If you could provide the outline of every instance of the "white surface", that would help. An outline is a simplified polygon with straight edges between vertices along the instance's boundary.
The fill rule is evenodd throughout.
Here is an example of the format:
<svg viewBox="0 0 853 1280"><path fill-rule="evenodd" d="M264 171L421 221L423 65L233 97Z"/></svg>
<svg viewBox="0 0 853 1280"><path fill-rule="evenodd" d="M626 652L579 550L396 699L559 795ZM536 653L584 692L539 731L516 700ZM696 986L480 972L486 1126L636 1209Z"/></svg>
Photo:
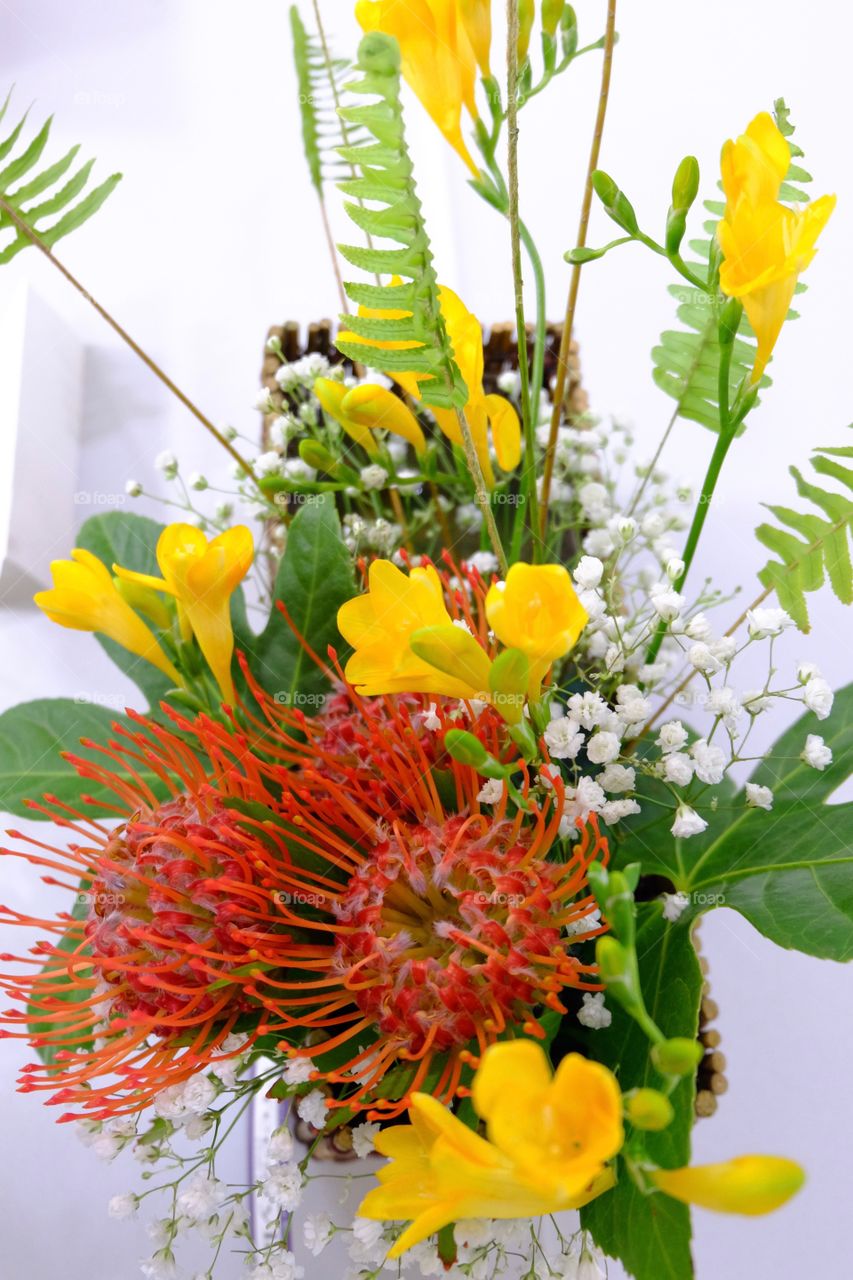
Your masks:
<svg viewBox="0 0 853 1280"><path fill-rule="evenodd" d="M126 178L94 224L61 247L60 256L213 417L252 431L260 342L269 322L334 313L336 304L314 200L302 164L284 3L261 0L239 7L221 0L116 0L110 5L16 0L0 9L0 84L16 81L19 110L36 97L38 113L57 112L55 148L78 140L99 157L98 173L123 168ZM697 153L710 192L720 143L781 92L788 98L818 193L837 189L840 203L809 276L800 321L786 329L772 373L776 383L737 449L709 518L700 569L752 593L761 552L751 535L765 501L790 502L789 462L804 463L813 444L840 444L850 415L848 286L853 266L853 176L840 102L849 78L850 17L842 7L819 0L807 12L790 0L720 0L711 10L666 0L622 6L612 101L602 157L652 231L663 224L671 174L683 153ZM803 1195L779 1215L754 1221L696 1215L699 1280L796 1280L821 1274L840 1280L852 1269L847 1235L851 1107L847 1065L853 1050L849 971L771 947L731 912L709 917L704 932L732 1085L717 1117L697 1128L697 1157L711 1159L753 1149L788 1153L806 1164L811 1178ZM147 1243L136 1228L107 1221L103 1202L128 1185L133 1169L103 1169L31 1099L11 1093L18 1053L0 1044L0 1126L5 1154L0 1167L1 1280L131 1280ZM91 358L80 488L119 496L128 474L154 485L151 460L166 438L191 466L212 458L193 421L120 351L106 328L34 253L0 275L0 289L21 276L32 281L83 338L100 348ZM631 246L586 270L578 317L585 376L596 409L630 417L650 454L671 409L651 381L648 351L674 318L665 264ZM569 273L560 255L573 244L599 64L594 58L522 116L524 209L541 243L552 282L549 312L558 318ZM511 315L505 226L466 189L461 167L415 110L409 116L441 274L486 319ZM125 687L88 637L55 633L29 613L4 614L0 640L0 698L5 706L29 697L100 689L117 696ZM813 606L815 637L786 639L779 657L816 659L836 684L849 673L849 617L825 594ZM701 428L681 423L663 462L677 473L698 481L713 442ZM339 30L353 31L349 0L327 0L324 11ZM584 36L597 36L604 5L578 4ZM23 877L0 867L2 896L20 899ZM610 223L594 213L590 242L610 239Z"/></svg>

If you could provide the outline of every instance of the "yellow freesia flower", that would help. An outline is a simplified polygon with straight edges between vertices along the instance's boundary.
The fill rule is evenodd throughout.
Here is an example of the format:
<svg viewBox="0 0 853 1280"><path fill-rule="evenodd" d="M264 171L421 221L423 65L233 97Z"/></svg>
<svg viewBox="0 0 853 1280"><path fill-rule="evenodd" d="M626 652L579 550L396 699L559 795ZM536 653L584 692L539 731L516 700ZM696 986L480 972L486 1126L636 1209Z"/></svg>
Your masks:
<svg viewBox="0 0 853 1280"><path fill-rule="evenodd" d="M414 1093L409 1110L411 1124L381 1131L376 1140L377 1150L392 1160L377 1174L381 1185L367 1194L358 1211L360 1216L381 1221L411 1221L388 1255L392 1259L452 1222L473 1218L531 1218L581 1206L612 1186L615 1178L607 1162L620 1150L624 1138L621 1094L615 1078L607 1068L573 1053L562 1060L554 1076L544 1050L533 1040L516 1040L496 1043L486 1050L473 1084L473 1104L487 1127L487 1138L480 1137L429 1094Z"/></svg>
<svg viewBox="0 0 853 1280"><path fill-rule="evenodd" d="M157 559L163 578L133 572L116 565L115 572L126 581L169 594L175 598L183 637L188 640L194 635L226 702L234 702L234 688L231 670L234 642L230 611L231 596L250 569L253 557L253 539L250 531L243 526L235 526L209 541L204 533L193 525L177 523L166 527L158 540Z"/></svg>
<svg viewBox="0 0 853 1280"><path fill-rule="evenodd" d="M534 699L550 665L572 649L589 618L573 587L568 572L561 564L533 565L518 563L510 568L505 583L493 583L486 597L486 614L490 626L504 646L521 650L531 662L529 693Z"/></svg>
<svg viewBox="0 0 853 1280"><path fill-rule="evenodd" d="M728 297L740 298L758 340L758 351L751 379L754 385L762 377L790 307L798 278L814 257L818 237L835 207L836 196L824 196L796 211L778 201L779 190L790 163L790 150L785 139L768 113L758 114L738 141L728 141L723 148L721 168L727 202L724 216L718 227L718 239L723 258L720 271L720 287Z"/></svg>
<svg viewBox="0 0 853 1280"><path fill-rule="evenodd" d="M376 560L370 566L367 592L345 603L339 610L337 620L342 637L355 649L344 670L347 680L363 695L408 692L421 692L463 698L483 697L488 685L489 657L471 634L455 627L445 605L441 581L434 567L413 568L408 576L388 560ZM430 629L430 639L448 655L444 665L461 674L451 674L414 653L411 638L424 629ZM465 646L464 662L458 650L459 643ZM464 675L474 678L469 684Z"/></svg>
<svg viewBox="0 0 853 1280"><path fill-rule="evenodd" d="M484 363L482 326L457 295L444 285L439 287L440 308L458 367L468 390L468 397L464 410L487 486L493 487L495 480L489 445L489 433L499 465L505 471L515 470L521 459L521 429L518 414L510 401L497 394L486 395L483 386ZM461 446L463 442L458 418L455 410L432 408L432 412L441 431L454 443ZM394 371L388 372L413 399L420 399L420 382L426 375ZM360 314L374 317L401 318L411 314L406 312L360 309ZM404 341L376 344L391 349L405 349L417 347L419 343ZM343 332L338 337L349 342L366 342L352 332Z"/></svg>
<svg viewBox="0 0 853 1280"><path fill-rule="evenodd" d="M108 637L157 668L177 686L184 682L150 629L120 593L109 570L96 556L83 548L74 548L71 561L56 561L51 564L54 588L35 594L34 601L50 620L66 628L99 633Z"/></svg>
<svg viewBox="0 0 853 1280"><path fill-rule="evenodd" d="M491 0L458 0L459 17L465 29L482 76L488 79L491 75L490 56L492 32L491 13Z"/></svg>
<svg viewBox="0 0 853 1280"><path fill-rule="evenodd" d="M479 171L464 141L461 126L463 105L475 121L478 117L475 96L476 62L466 28L459 20L456 0L356 0L356 17L365 32L378 31L396 38L400 47L403 76L438 127L476 177Z"/></svg>
<svg viewBox="0 0 853 1280"><path fill-rule="evenodd" d="M383 429L404 439L413 446L419 456L426 450L426 440L419 422L407 405L391 391L377 384L360 384L351 389L334 380L319 377L314 383L314 391L324 410L338 422L346 432L372 455L379 449L372 431Z"/></svg>
<svg viewBox="0 0 853 1280"><path fill-rule="evenodd" d="M662 1191L679 1201L719 1212L756 1216L772 1212L784 1204L799 1191L805 1180L804 1171L795 1161L780 1157L757 1155L745 1155L723 1163L669 1170L658 1170L650 1174L651 1181Z"/></svg>

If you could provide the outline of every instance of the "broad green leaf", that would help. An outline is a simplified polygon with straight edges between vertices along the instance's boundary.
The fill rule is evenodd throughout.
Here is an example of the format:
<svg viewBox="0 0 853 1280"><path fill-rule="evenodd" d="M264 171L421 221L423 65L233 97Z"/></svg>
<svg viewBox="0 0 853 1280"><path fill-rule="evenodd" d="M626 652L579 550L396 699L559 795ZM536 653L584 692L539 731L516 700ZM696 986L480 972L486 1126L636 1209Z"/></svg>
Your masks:
<svg viewBox="0 0 853 1280"><path fill-rule="evenodd" d="M289 529L285 553L279 566L273 600L283 602L296 630L325 663L330 643L345 657L335 618L340 605L357 593L350 556L341 538L340 525L332 496L323 494L304 503ZM262 686L284 704L299 706L309 714L315 711L328 680L302 647L297 636L274 603L267 626L259 636L238 635L238 644L245 650L254 676Z"/></svg>
<svg viewBox="0 0 853 1280"><path fill-rule="evenodd" d="M850 775L853 756L853 684L837 693L831 717L823 723L808 711L772 746L749 780L774 790L773 810L748 808L745 793L723 793L717 813L704 812L710 827L699 836L675 841L668 830L671 814L658 818L652 805L626 824L626 839L615 848L617 865L641 859L644 874L666 876L678 891L690 894L691 905L681 920L686 924L699 912L725 905L741 912L760 932L781 946L841 962L853 958L853 803L830 804L831 797ZM822 772L809 767L800 758L808 734L820 734L835 753L832 764Z"/></svg>
<svg viewBox="0 0 853 1280"><path fill-rule="evenodd" d="M104 745L114 736L114 724L130 724L125 718L102 706L70 699L44 699L21 704L0 714L0 811L32 818L42 818L46 816L25 807L26 798L39 799L45 794L52 794L65 803L77 804L82 791L97 798L114 798L113 793L89 780L82 783L73 766L59 754L68 750L85 758L105 762L103 754L80 747L81 737ZM136 772L156 791L160 790L160 780L143 766L138 766ZM131 775L121 773L120 766L107 759L109 767L129 781Z"/></svg>
<svg viewBox="0 0 853 1280"><path fill-rule="evenodd" d="M581 1221L607 1255L618 1258L635 1280L691 1280L694 1273L690 1250L691 1228L689 1209L662 1194L644 1195L638 1190L620 1160L618 1185L581 1211ZM637 947L643 991L650 1014L667 1036L680 1036L696 1038L703 978L688 930L665 923L659 906L651 903L639 909ZM637 1087L660 1087L661 1080L650 1063L648 1037L614 1000L610 1027L589 1033L591 1055L614 1070L623 1091ZM647 1135L646 1149L650 1160L662 1167L677 1168L689 1163L696 1078L684 1078L671 1097L676 1115L671 1125L661 1133Z"/></svg>

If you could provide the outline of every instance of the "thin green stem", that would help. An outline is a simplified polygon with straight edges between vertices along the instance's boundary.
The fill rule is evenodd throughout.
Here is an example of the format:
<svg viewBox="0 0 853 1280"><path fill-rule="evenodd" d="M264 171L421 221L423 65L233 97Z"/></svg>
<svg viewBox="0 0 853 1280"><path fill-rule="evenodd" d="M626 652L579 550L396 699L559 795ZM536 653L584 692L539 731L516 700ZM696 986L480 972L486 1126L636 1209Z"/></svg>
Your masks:
<svg viewBox="0 0 853 1280"><path fill-rule="evenodd" d="M561 423L567 387L570 349L580 281L580 263L573 266L560 349L552 415L543 471L542 496L540 512L540 534L544 540L547 533L547 520L559 427ZM598 165L609 96L615 36L616 0L608 0L608 5L604 43L604 55L597 113L587 170L586 182L576 243L578 247L585 247L593 193L592 176Z"/></svg>
<svg viewBox="0 0 853 1280"><path fill-rule="evenodd" d="M719 417L720 431L706 474L683 554L684 568L674 585L676 591L680 591L683 587L692 564L724 462L737 430L737 421L731 423L729 408L729 380L732 355L732 341L721 342L718 378ZM658 627L646 656L647 664L652 663L660 649L667 626L662 622Z"/></svg>
<svg viewBox="0 0 853 1280"><path fill-rule="evenodd" d="M487 487L471 431L464 411L457 409L457 417L462 437L464 450L469 471L474 484L477 502L483 516L485 526L503 576L508 572L508 562L495 520Z"/></svg>
<svg viewBox="0 0 853 1280"><path fill-rule="evenodd" d="M521 394L522 415L525 444L523 479L527 511L520 511L521 520L528 516L533 539L532 556L536 559L536 530L538 526L538 507L536 491L535 446L535 424L533 414L538 408L541 370L537 379L537 371L534 364L533 381L531 385L523 291L523 278L521 260L521 232L519 212L518 145L518 43L519 23L518 0L507 0L507 106L509 223L510 227ZM536 290L541 317L544 322L544 285ZM534 254L538 257L528 233L526 244L529 254L532 245Z"/></svg>

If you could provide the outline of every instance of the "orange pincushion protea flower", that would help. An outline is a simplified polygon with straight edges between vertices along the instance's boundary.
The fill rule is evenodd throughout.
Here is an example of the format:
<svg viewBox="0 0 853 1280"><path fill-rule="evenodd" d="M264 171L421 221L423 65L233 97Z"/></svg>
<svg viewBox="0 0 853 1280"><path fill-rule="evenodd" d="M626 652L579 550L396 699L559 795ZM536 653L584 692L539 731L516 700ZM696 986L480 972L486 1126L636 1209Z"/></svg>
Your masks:
<svg viewBox="0 0 853 1280"><path fill-rule="evenodd" d="M509 813L507 796L485 813L478 799L482 778L443 752L446 709L436 708L443 730L427 731L424 700L410 696L367 702L336 692L325 713L312 719L252 688L260 712L242 711L251 729L171 712L174 732L140 717L102 751L120 770L74 758L80 775L111 787L120 803L100 806L123 819L116 831L55 801L42 808L83 839L65 851L32 840L17 855L88 885L86 920L30 921L5 908L0 918L44 927L64 941L37 947L35 976L0 978L0 984L29 1009L7 1012L12 1034L27 1036L26 1022L38 1021L34 1044L51 1050L54 1062L27 1066L21 1088L53 1091L52 1101L76 1107L68 1116L100 1119L141 1110L164 1088L214 1065L234 1029L253 1042L269 1036L292 1056L311 1057L315 1079L335 1086L329 1104L388 1118L405 1110L411 1092L428 1084L444 1102L462 1089L463 1070L510 1027L542 1035L538 1017L544 1009L562 1010L563 988L598 989L594 969L571 952L572 943L600 932L585 877L589 862L608 853L594 823L572 847L567 862L547 861L563 815L560 782L540 805L533 799L522 761L517 762L528 810ZM489 707L471 725L490 752L501 752L501 721ZM140 770L159 776L172 797L162 804L143 782ZM395 1064L394 1083L382 1083Z"/></svg>

